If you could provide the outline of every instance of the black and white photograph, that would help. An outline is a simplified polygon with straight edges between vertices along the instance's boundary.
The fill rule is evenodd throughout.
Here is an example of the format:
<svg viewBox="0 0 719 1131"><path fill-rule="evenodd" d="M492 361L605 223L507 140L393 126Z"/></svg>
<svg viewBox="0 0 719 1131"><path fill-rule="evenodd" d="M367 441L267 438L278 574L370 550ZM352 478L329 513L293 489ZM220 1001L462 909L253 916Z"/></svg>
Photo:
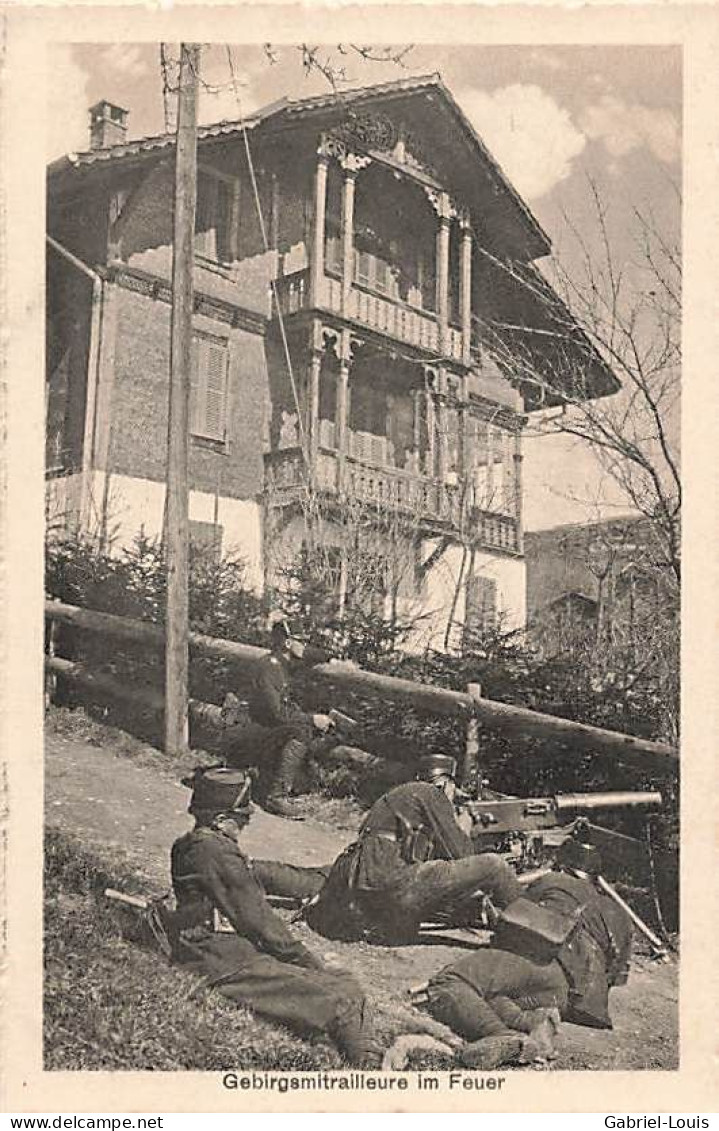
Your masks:
<svg viewBox="0 0 719 1131"><path fill-rule="evenodd" d="M513 1086L559 1105L558 1081L604 1079L604 1107L621 1079L625 1111L686 1068L686 1023L680 1028L680 954L687 911L680 866L686 843L680 819L682 569L689 551L683 516L682 263L687 184L686 56L679 38L517 42L418 35L396 20L394 36L288 36L220 39L208 8L202 35L93 34L92 21L48 44L39 147L46 176L42 245L44 410L41 597L37 603L42 739L42 889L41 1079L72 1089L72 1079L113 1080L107 1099L124 1109L120 1074L207 1074L222 1110L304 1106L386 1105L510 1103ZM711 519L704 568L715 574ZM708 809L691 826L712 833Z"/></svg>

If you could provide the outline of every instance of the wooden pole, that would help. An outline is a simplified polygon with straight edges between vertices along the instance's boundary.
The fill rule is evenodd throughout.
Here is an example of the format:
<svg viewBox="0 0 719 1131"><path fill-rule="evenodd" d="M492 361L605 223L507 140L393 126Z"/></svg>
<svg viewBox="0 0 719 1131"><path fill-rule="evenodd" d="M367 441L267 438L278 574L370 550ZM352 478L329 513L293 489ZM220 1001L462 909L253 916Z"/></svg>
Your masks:
<svg viewBox="0 0 719 1131"><path fill-rule="evenodd" d="M470 789L476 778L478 786L480 777L478 767L479 743L479 724L476 716L472 716L467 723L467 727L463 762L459 779L460 785L465 789ZM469 682L467 686L467 694L474 699L481 699L481 684Z"/></svg>
<svg viewBox="0 0 719 1131"><path fill-rule="evenodd" d="M194 235L197 177L196 160L197 91L200 51L199 45L181 44L179 81L175 179L172 282L171 345L168 434L166 556L167 572L165 699L165 750L178 754L188 747L188 582L189 578L188 517L189 396L190 392L192 344Z"/></svg>

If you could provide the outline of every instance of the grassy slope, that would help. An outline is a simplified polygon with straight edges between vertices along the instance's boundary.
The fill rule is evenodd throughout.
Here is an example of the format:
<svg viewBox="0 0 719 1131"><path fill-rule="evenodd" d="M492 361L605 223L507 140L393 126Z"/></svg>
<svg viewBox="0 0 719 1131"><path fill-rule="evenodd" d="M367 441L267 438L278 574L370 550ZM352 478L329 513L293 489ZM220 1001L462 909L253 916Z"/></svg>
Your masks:
<svg viewBox="0 0 719 1131"><path fill-rule="evenodd" d="M197 979L169 966L162 957L133 942L133 922L125 914L109 911L101 893L108 884L127 890L138 889L137 872L85 852L80 844L63 833L49 833L46 844L45 988L45 1056L47 1069L177 1070L184 1069L211 1070L249 1068L308 1069L339 1066L338 1056L330 1046L298 1039L290 1033L253 1017L250 1012L224 1001L219 995L199 989Z"/></svg>

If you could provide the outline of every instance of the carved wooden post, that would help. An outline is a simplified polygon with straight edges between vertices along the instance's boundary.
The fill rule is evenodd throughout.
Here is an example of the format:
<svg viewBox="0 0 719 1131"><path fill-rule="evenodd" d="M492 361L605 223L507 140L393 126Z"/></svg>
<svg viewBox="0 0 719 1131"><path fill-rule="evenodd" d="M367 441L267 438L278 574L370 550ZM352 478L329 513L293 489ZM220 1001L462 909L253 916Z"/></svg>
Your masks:
<svg viewBox="0 0 719 1131"><path fill-rule="evenodd" d="M425 474L430 478L435 478L435 450L436 434L435 405L436 371L425 369L425 402L427 437L427 446Z"/></svg>
<svg viewBox="0 0 719 1131"><path fill-rule="evenodd" d="M354 203L356 170L351 166L349 157L342 162L344 173L342 196L342 291L341 308L343 316L347 314L354 273Z"/></svg>
<svg viewBox="0 0 719 1131"><path fill-rule="evenodd" d="M320 321L314 321L313 328L308 373L306 410L307 414L307 452L309 460L311 481L315 478L318 448L319 414L319 388L323 346L322 337L322 327Z"/></svg>
<svg viewBox="0 0 719 1131"><path fill-rule="evenodd" d="M311 294L310 298L311 306L315 307L321 304L324 294L325 225L326 221L326 203L328 164L329 158L320 147L315 175L314 196L314 218L313 243L310 278L311 282Z"/></svg>
<svg viewBox="0 0 719 1131"><path fill-rule="evenodd" d="M368 156L348 152L340 161L344 174L342 197L342 313L347 316L354 275L354 223L355 183L358 172L372 162Z"/></svg>
<svg viewBox="0 0 719 1131"><path fill-rule="evenodd" d="M335 415L335 443L337 454L337 485L338 491L342 492L344 487L345 467L347 452L347 423L349 370L351 358L351 344L349 331L345 329L341 333L339 368L337 374Z"/></svg>
<svg viewBox="0 0 719 1131"><path fill-rule="evenodd" d="M489 511L496 511L495 482L494 468L495 456L495 426L490 422L488 422L486 431L487 441L487 470L486 487L487 501L486 506Z"/></svg>
<svg viewBox="0 0 719 1131"><path fill-rule="evenodd" d="M354 273L354 214L355 172L346 168L343 184L342 205L342 291L341 308L343 316L347 314Z"/></svg>
<svg viewBox="0 0 719 1131"><path fill-rule="evenodd" d="M447 466L447 447L446 418L443 394L439 394L435 401L436 447L436 470L439 480L444 483ZM441 389L443 384L443 371L440 369L439 380Z"/></svg>
<svg viewBox="0 0 719 1131"><path fill-rule="evenodd" d="M471 279L472 257L472 236L469 213L465 211L461 217L460 285L460 300L462 335L462 361L468 367L471 363Z"/></svg>
<svg viewBox="0 0 719 1131"><path fill-rule="evenodd" d="M521 421L514 438L514 504L516 523L516 550L521 553L523 549L523 537L522 478L522 446Z"/></svg>
<svg viewBox="0 0 719 1131"><path fill-rule="evenodd" d="M481 775L478 768L479 745L479 724L476 717L472 716L467 725L465 747L459 779L460 787L472 793L475 785L479 788ZM467 694L474 699L481 699L481 684L469 682L467 686Z"/></svg>
<svg viewBox="0 0 719 1131"><path fill-rule="evenodd" d="M449 287L449 260L451 209L448 195L442 192L437 195L435 207L439 217L439 223L436 240L436 297L438 332L438 352L442 355L446 354L448 347Z"/></svg>

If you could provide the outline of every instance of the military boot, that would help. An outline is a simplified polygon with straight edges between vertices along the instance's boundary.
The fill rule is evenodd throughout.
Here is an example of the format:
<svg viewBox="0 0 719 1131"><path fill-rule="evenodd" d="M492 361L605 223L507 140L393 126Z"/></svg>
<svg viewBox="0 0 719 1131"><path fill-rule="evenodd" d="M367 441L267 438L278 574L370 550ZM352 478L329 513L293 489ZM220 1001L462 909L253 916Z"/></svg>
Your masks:
<svg viewBox="0 0 719 1131"><path fill-rule="evenodd" d="M383 1048L375 1028L369 1005L365 999L353 999L342 1007L330 1028L329 1033L345 1061L353 1067L372 1070L382 1067Z"/></svg>
<svg viewBox="0 0 719 1131"><path fill-rule="evenodd" d="M266 797L264 808L268 812L292 819L302 820L304 816L296 810L296 804L290 797L295 780L304 761L307 753L307 746L298 739L291 739L281 750L274 776Z"/></svg>
<svg viewBox="0 0 719 1131"><path fill-rule="evenodd" d="M465 1045L458 1053L456 1059L463 1067L491 1071L499 1066L526 1063L523 1056L529 1037L517 1032L488 1036Z"/></svg>

